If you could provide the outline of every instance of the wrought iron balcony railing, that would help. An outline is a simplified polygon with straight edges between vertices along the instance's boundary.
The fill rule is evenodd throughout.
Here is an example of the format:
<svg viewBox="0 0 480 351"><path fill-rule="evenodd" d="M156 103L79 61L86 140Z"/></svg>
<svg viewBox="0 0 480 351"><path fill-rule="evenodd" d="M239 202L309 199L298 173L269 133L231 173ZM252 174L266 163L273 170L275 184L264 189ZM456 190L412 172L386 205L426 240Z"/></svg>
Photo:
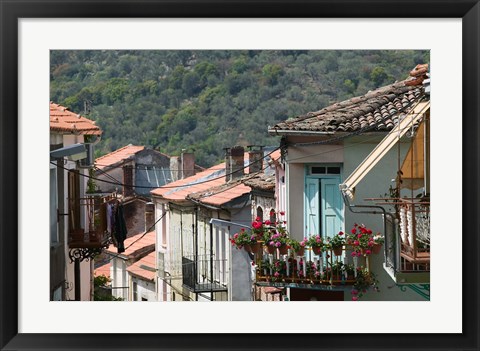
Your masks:
<svg viewBox="0 0 480 351"><path fill-rule="evenodd" d="M207 292L214 292L227 291L227 285L228 265L226 259L217 259L213 256L209 255L201 255L195 256L182 257L182 274L183 286L191 290L196 293Z"/></svg>

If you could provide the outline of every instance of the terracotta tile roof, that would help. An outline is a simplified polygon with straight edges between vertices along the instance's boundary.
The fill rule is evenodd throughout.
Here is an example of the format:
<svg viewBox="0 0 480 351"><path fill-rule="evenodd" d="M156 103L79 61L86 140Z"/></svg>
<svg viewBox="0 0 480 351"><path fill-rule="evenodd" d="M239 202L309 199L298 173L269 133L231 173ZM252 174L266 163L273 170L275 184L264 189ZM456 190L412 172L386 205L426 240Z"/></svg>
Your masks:
<svg viewBox="0 0 480 351"><path fill-rule="evenodd" d="M224 205L233 200L251 192L251 188L243 183L243 178L238 180L237 180L217 186L213 187L210 185L208 189L203 191L199 191L191 194L187 196L188 199L192 199L201 203L209 205L220 206Z"/></svg>
<svg viewBox="0 0 480 351"><path fill-rule="evenodd" d="M110 273L111 263L107 263L99 267L94 270L94 277L103 275L109 278L110 278Z"/></svg>
<svg viewBox="0 0 480 351"><path fill-rule="evenodd" d="M140 151L144 150L146 148L143 146L137 146L129 144L114 151L105 155L98 157L95 161L95 165L100 169L110 166L123 161L131 157Z"/></svg>
<svg viewBox="0 0 480 351"><path fill-rule="evenodd" d="M221 163L196 174L190 177L170 183L168 185L156 189L150 192L153 195L158 196L168 200L185 200L187 196L193 193L207 190L213 187L221 185L225 183L225 163Z"/></svg>
<svg viewBox="0 0 480 351"><path fill-rule="evenodd" d="M88 119L78 114L74 113L70 111L66 107L50 102L50 131L62 133L72 134L93 135L101 135L102 133L101 129L97 126L96 126L94 121Z"/></svg>
<svg viewBox="0 0 480 351"><path fill-rule="evenodd" d="M143 278L147 280L154 280L156 275L156 271L155 252L152 252L138 261L129 266L127 269L128 272L136 276Z"/></svg>
<svg viewBox="0 0 480 351"><path fill-rule="evenodd" d="M141 233L128 238L124 241L124 245L126 250L119 255L126 256L134 256L145 251L154 250L155 242L155 231L151 231L145 234ZM112 245L105 251L117 255L117 249Z"/></svg>
<svg viewBox="0 0 480 351"><path fill-rule="evenodd" d="M251 188L244 184L245 180L251 178L253 175L246 175L239 179L226 183L225 176L225 163L221 163L195 175L169 184L163 187L153 190L151 194L167 200L180 202L184 201L193 200L207 205L220 206L224 205L233 200L251 192ZM280 151L277 150L270 155L271 158L276 159L280 158ZM244 153L244 160L248 163L248 153ZM244 171L248 173L248 166Z"/></svg>
<svg viewBox="0 0 480 351"><path fill-rule="evenodd" d="M277 124L269 129L269 134L282 134L282 131L289 132L328 132L332 133L339 132L351 132L367 130L382 131L392 129L402 114L406 114L413 105L424 97L422 82L427 77L428 65L418 65L410 74L411 78L369 92L365 95L334 104L315 112L311 112Z"/></svg>

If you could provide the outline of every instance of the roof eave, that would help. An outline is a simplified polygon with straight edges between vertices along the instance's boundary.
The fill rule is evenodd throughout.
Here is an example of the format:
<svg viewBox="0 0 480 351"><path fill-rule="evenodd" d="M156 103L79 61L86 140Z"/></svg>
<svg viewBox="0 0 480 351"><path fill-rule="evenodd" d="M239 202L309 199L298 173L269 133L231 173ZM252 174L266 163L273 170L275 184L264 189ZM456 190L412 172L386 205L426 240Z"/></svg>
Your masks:
<svg viewBox="0 0 480 351"><path fill-rule="evenodd" d="M277 129L270 129L269 128L268 133L273 136L284 135L293 135L306 136L333 135L337 133L333 131L330 132L320 131L293 130Z"/></svg>

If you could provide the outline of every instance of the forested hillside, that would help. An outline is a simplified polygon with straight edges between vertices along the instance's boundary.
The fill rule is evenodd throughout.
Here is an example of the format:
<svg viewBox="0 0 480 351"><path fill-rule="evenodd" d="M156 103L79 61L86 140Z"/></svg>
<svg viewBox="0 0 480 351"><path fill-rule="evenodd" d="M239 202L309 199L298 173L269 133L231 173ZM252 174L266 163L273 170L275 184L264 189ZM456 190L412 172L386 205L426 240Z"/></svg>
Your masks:
<svg viewBox="0 0 480 351"><path fill-rule="evenodd" d="M369 90L407 78L409 72L416 64L429 62L429 53L425 51L186 51L51 51L51 100L96 121L104 133L96 152L97 157L130 143L154 148L171 155L178 155L182 149L194 150L198 165L210 166L223 159L223 148L237 144L278 145L279 139L267 135L267 128L275 123L310 111L314 111L332 103L365 93Z"/></svg>

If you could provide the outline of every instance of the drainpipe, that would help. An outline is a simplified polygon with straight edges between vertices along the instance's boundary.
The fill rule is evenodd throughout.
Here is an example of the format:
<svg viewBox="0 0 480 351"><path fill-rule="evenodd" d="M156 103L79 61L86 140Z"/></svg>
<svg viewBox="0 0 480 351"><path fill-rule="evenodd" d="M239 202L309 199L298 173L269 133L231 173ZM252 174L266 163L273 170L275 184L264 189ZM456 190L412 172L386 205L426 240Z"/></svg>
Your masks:
<svg viewBox="0 0 480 351"><path fill-rule="evenodd" d="M376 205L353 205L349 203L348 197L345 192L341 191L342 196L344 201L346 205L352 213L369 214L383 214L383 222L385 242L384 251L384 261L386 261L386 250L388 243L388 239L386 234L387 232L386 217L389 216L394 224L395 223L395 219L393 215L385 210L382 206ZM397 272L397 257L393 261L394 267L394 271ZM364 211L355 211L354 208L360 208L371 209ZM397 256L397 247L397 243L395 243L395 256Z"/></svg>
<svg viewBox="0 0 480 351"><path fill-rule="evenodd" d="M81 299L81 288L80 283L81 285L80 272L80 260L79 258L75 258L74 265L74 276L75 296L75 301L80 301Z"/></svg>
<svg viewBox="0 0 480 351"><path fill-rule="evenodd" d="M211 301L214 301L213 288L214 279L213 274L213 224L214 223L210 222L210 269L211 289Z"/></svg>

